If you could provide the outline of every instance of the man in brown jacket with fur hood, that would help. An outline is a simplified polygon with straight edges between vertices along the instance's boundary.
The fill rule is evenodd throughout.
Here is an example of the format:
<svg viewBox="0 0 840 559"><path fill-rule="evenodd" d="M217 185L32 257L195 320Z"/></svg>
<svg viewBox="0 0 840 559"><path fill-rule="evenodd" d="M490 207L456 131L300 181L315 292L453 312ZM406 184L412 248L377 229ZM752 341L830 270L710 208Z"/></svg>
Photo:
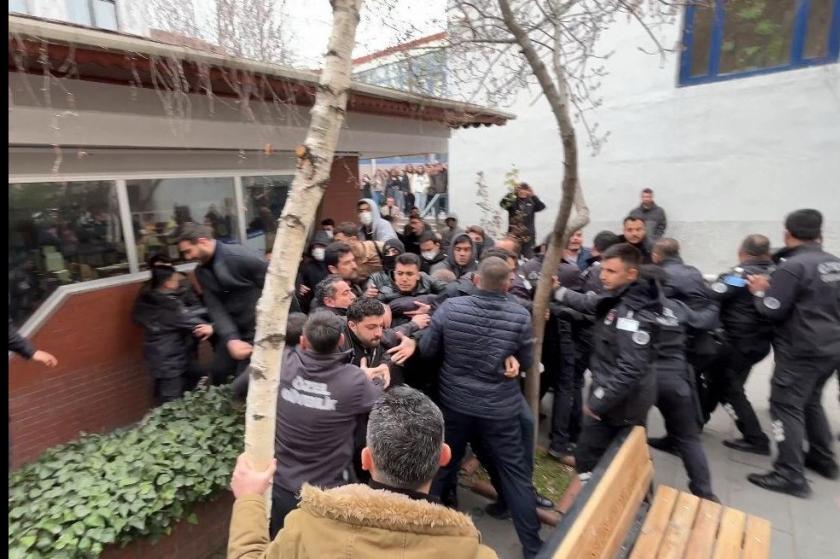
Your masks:
<svg viewBox="0 0 840 559"><path fill-rule="evenodd" d="M481 543L481 538L471 519L464 514L435 503L427 494L439 466L447 464L451 456L450 448L443 441L444 428L442 414L432 401L419 391L403 386L393 388L379 399L370 413L367 434L367 446L362 452L362 466L371 473L372 480L369 485L353 484L326 490L303 485L299 507L287 516L284 527L273 541L269 540L263 495L272 478L274 466L263 472L254 471L243 454L238 459L231 484L235 497L228 546L228 559L272 559L340 557L351 558L397 557L410 552L412 557L488 559L497 557L496 553Z"/></svg>

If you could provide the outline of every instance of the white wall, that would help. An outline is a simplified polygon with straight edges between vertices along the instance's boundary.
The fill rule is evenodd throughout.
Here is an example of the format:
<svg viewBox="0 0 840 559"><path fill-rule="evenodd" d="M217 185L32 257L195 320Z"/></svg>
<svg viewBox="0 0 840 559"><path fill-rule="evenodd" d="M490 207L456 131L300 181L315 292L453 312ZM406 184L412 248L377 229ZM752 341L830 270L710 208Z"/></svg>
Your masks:
<svg viewBox="0 0 840 559"><path fill-rule="evenodd" d="M678 57L672 56L661 66L658 57L642 54L636 47L646 45L644 32L637 26L621 23L604 35L603 51L616 50L606 65L609 72L602 86L603 105L594 113L594 120L612 133L599 155L592 158L579 129L581 178L594 222L585 230L588 240L603 228L619 230L622 218L638 203L638 192L647 185L655 190L657 201L668 211L669 235L680 239L686 259L709 274L731 265L737 245L747 233L766 233L774 243L781 243L782 220L787 211L812 206L824 212L826 247L840 254L840 65L835 64L689 87L677 87ZM450 199L463 225L479 221L479 210L475 204L475 173L483 169L495 202L504 194L503 175L514 163L520 170L520 177L531 184L548 206L537 221L539 236L549 233L559 201L562 175L562 149L554 120L543 98L532 105L536 92L522 92L511 110L518 118L505 126L454 131L450 143ZM677 44L680 23L663 31L663 45Z"/></svg>

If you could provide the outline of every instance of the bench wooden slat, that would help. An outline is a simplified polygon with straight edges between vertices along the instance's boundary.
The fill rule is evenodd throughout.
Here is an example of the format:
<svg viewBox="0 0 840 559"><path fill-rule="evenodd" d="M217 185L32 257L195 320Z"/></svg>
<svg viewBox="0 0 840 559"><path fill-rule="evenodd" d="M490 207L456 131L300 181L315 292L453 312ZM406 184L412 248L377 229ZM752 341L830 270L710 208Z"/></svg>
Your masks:
<svg viewBox="0 0 840 559"><path fill-rule="evenodd" d="M665 532L679 493L675 488L659 484L652 505L648 512L643 525L634 546L630 559L647 559L656 555Z"/></svg>
<svg viewBox="0 0 840 559"><path fill-rule="evenodd" d="M687 546L685 555L685 559L710 559L714 550L717 532L723 507L719 504L708 500L701 500L699 510Z"/></svg>
<svg viewBox="0 0 840 559"><path fill-rule="evenodd" d="M739 510L725 507L722 516L716 544L713 559L739 559L741 554L746 517L745 513Z"/></svg>
<svg viewBox="0 0 840 559"><path fill-rule="evenodd" d="M679 495L657 556L658 559L677 559L682 557L692 529L699 505L700 498L682 491Z"/></svg>
<svg viewBox="0 0 840 559"><path fill-rule="evenodd" d="M563 541L553 555L553 559L574 559L582 557L589 559L612 559L619 548L646 492L653 475L653 469L644 429L636 426L627 437L567 533Z"/></svg>
<svg viewBox="0 0 840 559"><path fill-rule="evenodd" d="M744 538L742 559L766 559L769 557L771 536L771 523L766 519L750 515L747 518Z"/></svg>

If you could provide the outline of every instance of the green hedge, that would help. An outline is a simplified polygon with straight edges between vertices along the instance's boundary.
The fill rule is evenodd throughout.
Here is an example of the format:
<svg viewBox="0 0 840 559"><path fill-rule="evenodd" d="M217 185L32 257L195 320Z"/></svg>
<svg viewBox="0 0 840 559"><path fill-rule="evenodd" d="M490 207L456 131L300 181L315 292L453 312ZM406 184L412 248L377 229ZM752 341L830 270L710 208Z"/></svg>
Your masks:
<svg viewBox="0 0 840 559"><path fill-rule="evenodd" d="M154 410L138 425L103 435L84 435L77 441L47 450L37 461L11 473L9 480L9 558L63 558L98 557L108 544L124 544L139 538L169 534L173 525L186 516L193 504L208 499L228 485L235 460L244 443L244 415L231 407L229 387L213 387L208 390L188 393L183 400L172 402ZM195 515L189 514L188 521L196 523Z"/></svg>

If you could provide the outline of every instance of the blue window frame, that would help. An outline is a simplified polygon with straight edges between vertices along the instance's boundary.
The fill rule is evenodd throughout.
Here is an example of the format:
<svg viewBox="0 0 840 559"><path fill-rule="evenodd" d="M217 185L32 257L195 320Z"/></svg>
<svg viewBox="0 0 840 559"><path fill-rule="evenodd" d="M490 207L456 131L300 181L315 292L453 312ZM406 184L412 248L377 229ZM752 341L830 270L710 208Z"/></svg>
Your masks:
<svg viewBox="0 0 840 559"><path fill-rule="evenodd" d="M683 33L683 46L680 63L679 86L692 85L836 62L840 51L840 0L701 0L686 8Z"/></svg>

